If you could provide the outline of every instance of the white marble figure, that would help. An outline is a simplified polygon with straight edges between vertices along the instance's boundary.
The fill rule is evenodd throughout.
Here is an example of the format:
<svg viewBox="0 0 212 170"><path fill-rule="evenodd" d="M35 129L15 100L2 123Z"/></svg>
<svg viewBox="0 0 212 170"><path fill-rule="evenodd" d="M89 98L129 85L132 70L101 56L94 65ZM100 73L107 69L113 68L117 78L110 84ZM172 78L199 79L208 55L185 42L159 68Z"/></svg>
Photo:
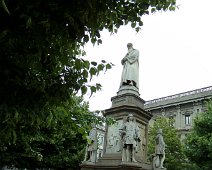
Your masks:
<svg viewBox="0 0 212 170"><path fill-rule="evenodd" d="M98 145L97 136L97 130L95 124L92 124L92 129L90 131L89 136L87 136L88 141L87 145L86 150L84 161L92 162L95 163L97 158L97 149Z"/></svg>
<svg viewBox="0 0 212 170"><path fill-rule="evenodd" d="M124 58L121 60L122 66L123 64L123 69L122 74L120 87L122 86L129 85L134 86L138 88L139 88L139 51L133 48L133 44L132 43L128 43L127 45L128 51Z"/></svg>
<svg viewBox="0 0 212 170"><path fill-rule="evenodd" d="M139 129L132 114L129 114L127 118L125 118L123 122L123 126L121 130L120 130L122 138L123 145L122 156L122 161L125 162L137 162L135 158L136 149L137 149L138 142L140 142Z"/></svg>
<svg viewBox="0 0 212 170"><path fill-rule="evenodd" d="M164 168L163 165L165 158L165 147L166 145L163 138L162 133L162 129L158 129L156 138L155 139L156 144L155 151L155 156L153 161L154 165L155 168L159 168L163 169Z"/></svg>

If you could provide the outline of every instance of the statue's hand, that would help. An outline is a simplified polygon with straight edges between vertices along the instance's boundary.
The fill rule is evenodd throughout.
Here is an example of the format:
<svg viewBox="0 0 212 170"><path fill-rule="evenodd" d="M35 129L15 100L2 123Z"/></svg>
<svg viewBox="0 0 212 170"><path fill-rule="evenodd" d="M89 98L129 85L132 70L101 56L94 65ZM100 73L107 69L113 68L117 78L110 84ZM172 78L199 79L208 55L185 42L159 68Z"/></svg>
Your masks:
<svg viewBox="0 0 212 170"><path fill-rule="evenodd" d="M121 63L123 66L126 60L124 57L121 61Z"/></svg>

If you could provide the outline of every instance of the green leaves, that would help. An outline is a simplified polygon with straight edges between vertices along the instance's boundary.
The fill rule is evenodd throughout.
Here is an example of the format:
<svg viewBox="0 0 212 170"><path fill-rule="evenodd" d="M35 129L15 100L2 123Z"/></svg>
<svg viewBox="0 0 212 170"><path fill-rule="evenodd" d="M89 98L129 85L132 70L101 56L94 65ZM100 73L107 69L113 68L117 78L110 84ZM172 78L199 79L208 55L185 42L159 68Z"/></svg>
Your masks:
<svg viewBox="0 0 212 170"><path fill-rule="evenodd" d="M89 37L90 36L86 35L83 37L83 40L86 44L89 40Z"/></svg>
<svg viewBox="0 0 212 170"><path fill-rule="evenodd" d="M135 28L136 26L136 22L132 22L131 25L132 28Z"/></svg>
<svg viewBox="0 0 212 170"><path fill-rule="evenodd" d="M185 143L185 152L187 156L190 161L191 162L197 165L200 169L207 170L212 168L211 160L212 158L212 132L211 134L212 128L212 101L209 101L207 105L207 109L205 112L201 113L195 118L194 122L193 131L188 135L186 140Z"/></svg>
<svg viewBox="0 0 212 170"><path fill-rule="evenodd" d="M105 65L103 64L99 64L97 67L98 73L104 70ZM107 69L107 64L106 67Z"/></svg>
<svg viewBox="0 0 212 170"><path fill-rule="evenodd" d="M90 79L111 68L112 64L103 62L99 64L92 65L89 61L84 61L82 58L86 53L82 50L84 45L90 41L94 44L98 45L102 43L100 31L107 29L112 33L116 33L119 27L128 23L138 32L143 24L141 20L143 14L147 14L149 7L157 9L174 9L175 5L175 0L149 1L138 1L128 2L122 1L104 2L95 0L91 2L85 1L83 4L75 0L66 3L54 1L50 4L39 0L35 2L31 2L24 0L21 4L18 0L14 3L8 0L2 0L1 7L9 13L8 6L11 13L10 18L6 15L2 15L1 35L1 52L0 79L5 83L0 85L5 102L19 103L19 100L27 106L34 105L38 103L43 104L50 101L55 104L60 101L66 101L69 95L76 94ZM31 98L31 105L27 103L27 97ZM84 94L86 88L82 88ZM25 94L24 98L21 94Z"/></svg>
<svg viewBox="0 0 212 170"><path fill-rule="evenodd" d="M152 13L156 12L156 8L151 8L151 13Z"/></svg>
<svg viewBox="0 0 212 170"><path fill-rule="evenodd" d="M94 67L91 67L89 71L91 77L90 80L92 79L93 75L96 75L98 70Z"/></svg>
<svg viewBox="0 0 212 170"><path fill-rule="evenodd" d="M98 45L102 44L102 40L100 39L98 39L97 42Z"/></svg>
<svg viewBox="0 0 212 170"><path fill-rule="evenodd" d="M57 106L46 105L45 109L38 108L37 112L34 116L32 110L28 110L32 113L28 119L26 115L21 115L15 111L13 117L9 117L8 121L1 124L0 157L0 163L4 165L12 165L21 169L25 168L30 169L40 168L69 169L79 169L79 164L82 160L84 156L84 148L86 145L85 135L86 136L92 122L101 123L105 122L104 118L96 115L88 110L88 104L84 102L81 97L71 96L70 100L67 103ZM43 115L43 117L37 116L40 111ZM100 85L98 83L95 88L98 89ZM3 112L1 115L1 122L4 115ZM4 131L5 127L8 131ZM8 123L7 127L5 123ZM5 136L7 137L5 142ZM2 106L0 110L2 111Z"/></svg>
<svg viewBox="0 0 212 170"><path fill-rule="evenodd" d="M26 28L27 28L31 27L32 23L31 17L29 17L26 23Z"/></svg>
<svg viewBox="0 0 212 170"><path fill-rule="evenodd" d="M91 86L90 88L91 92L91 95L97 91L97 88L95 86Z"/></svg>
<svg viewBox="0 0 212 170"><path fill-rule="evenodd" d="M176 6L175 8L175 6L170 6L169 9L171 11L175 11Z"/></svg>
<svg viewBox="0 0 212 170"><path fill-rule="evenodd" d="M101 89L102 85L101 87L101 84L97 83L96 84L95 86L90 86L91 96L90 94L90 98L93 94L94 93Z"/></svg>
<svg viewBox="0 0 212 170"><path fill-rule="evenodd" d="M85 85L81 87L82 96L83 94L84 96L87 92L87 87Z"/></svg>
<svg viewBox="0 0 212 170"><path fill-rule="evenodd" d="M2 6L6 12L10 15L10 13L8 9L4 0L2 0Z"/></svg>
<svg viewBox="0 0 212 170"><path fill-rule="evenodd" d="M94 66L98 65L96 64L98 63L93 61L90 63Z"/></svg>

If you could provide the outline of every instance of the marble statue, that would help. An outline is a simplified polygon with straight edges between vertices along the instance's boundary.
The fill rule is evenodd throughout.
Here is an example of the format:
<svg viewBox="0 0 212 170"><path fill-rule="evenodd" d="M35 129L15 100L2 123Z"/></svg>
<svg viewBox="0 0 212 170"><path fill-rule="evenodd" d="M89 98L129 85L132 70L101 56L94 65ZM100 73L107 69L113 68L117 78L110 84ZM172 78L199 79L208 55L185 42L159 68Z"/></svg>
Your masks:
<svg viewBox="0 0 212 170"><path fill-rule="evenodd" d="M163 165L165 158L165 147L166 145L163 138L162 133L162 129L158 129L156 138L155 139L156 144L155 151L155 156L153 162L155 168L159 168L163 169L164 168Z"/></svg>
<svg viewBox="0 0 212 170"><path fill-rule="evenodd" d="M88 141L87 145L86 150L84 161L92 162L95 163L97 158L97 143L98 145L97 136L97 132L96 125L94 124L92 124L92 128L89 133L89 136L87 136Z"/></svg>
<svg viewBox="0 0 212 170"><path fill-rule="evenodd" d="M120 87L123 86L127 85L134 86L138 88L139 88L139 51L133 48L133 44L132 43L128 43L127 45L128 51L124 58L121 60L122 66L123 64L123 69L122 74Z"/></svg>
<svg viewBox="0 0 212 170"><path fill-rule="evenodd" d="M123 127L120 129L122 138L123 145L122 156L122 161L125 162L137 162L135 158L135 154L137 151L137 147L139 141L140 143L139 129L137 125L136 124L135 119L132 114L129 114L127 118L123 120Z"/></svg>

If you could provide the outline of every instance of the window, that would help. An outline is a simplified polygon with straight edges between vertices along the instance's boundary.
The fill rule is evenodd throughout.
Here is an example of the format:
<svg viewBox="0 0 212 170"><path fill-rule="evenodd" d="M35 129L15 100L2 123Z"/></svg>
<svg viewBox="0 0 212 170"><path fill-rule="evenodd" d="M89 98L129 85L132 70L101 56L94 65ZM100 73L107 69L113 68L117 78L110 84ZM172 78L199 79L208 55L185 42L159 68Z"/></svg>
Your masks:
<svg viewBox="0 0 212 170"><path fill-rule="evenodd" d="M191 116L189 115L185 115L185 125L190 125L191 123Z"/></svg>

